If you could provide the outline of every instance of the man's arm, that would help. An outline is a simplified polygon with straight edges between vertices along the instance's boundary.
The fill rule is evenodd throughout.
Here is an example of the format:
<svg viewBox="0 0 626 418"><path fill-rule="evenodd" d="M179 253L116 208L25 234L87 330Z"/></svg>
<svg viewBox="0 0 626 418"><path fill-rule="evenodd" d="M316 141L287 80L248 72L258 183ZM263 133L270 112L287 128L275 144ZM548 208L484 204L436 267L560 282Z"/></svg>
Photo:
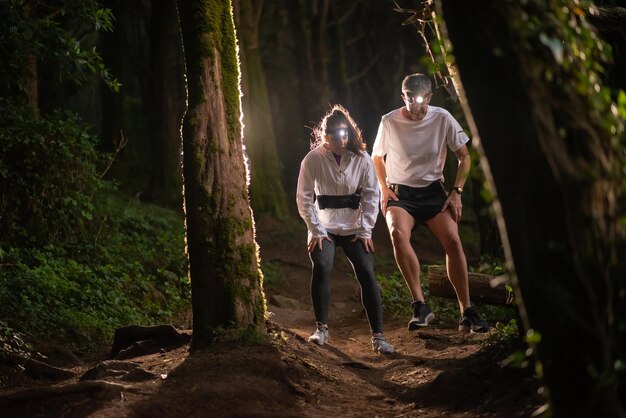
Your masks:
<svg viewBox="0 0 626 418"><path fill-rule="evenodd" d="M464 145L456 151L455 151L458 161L457 171L455 181L453 187L458 187L463 188L467 179L468 178L471 166L471 158L467 147L468 146Z"/></svg>
<svg viewBox="0 0 626 418"><path fill-rule="evenodd" d="M457 172L453 188L446 201L442 209L442 212L449 208L455 222L459 222L462 214L462 205L461 194L457 190L457 188L462 189L469 175L471 164L471 158L467 146L465 145L455 151L458 161Z"/></svg>
<svg viewBox="0 0 626 418"><path fill-rule="evenodd" d="M372 157L378 181L380 186L381 194L382 194L380 203L383 216L386 216L387 207L387 203L390 198L397 201L398 199L392 190L388 187L386 179L387 179L385 164L383 157L377 155Z"/></svg>

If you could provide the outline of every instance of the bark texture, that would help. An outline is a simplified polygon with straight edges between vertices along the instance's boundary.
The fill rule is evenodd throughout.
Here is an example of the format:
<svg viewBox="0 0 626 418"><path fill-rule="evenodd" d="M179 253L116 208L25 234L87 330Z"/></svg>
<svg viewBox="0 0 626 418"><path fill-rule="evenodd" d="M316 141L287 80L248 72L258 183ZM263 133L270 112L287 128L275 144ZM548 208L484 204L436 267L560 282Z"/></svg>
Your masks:
<svg viewBox="0 0 626 418"><path fill-rule="evenodd" d="M264 324L265 304L253 220L248 198L247 171L243 156L239 82L239 70L231 3L220 0L209 0L201 2L178 1L185 56L188 85L188 107L183 126L183 162L187 239L192 289L193 321L192 349L201 348L210 342L212 333L218 327L248 327L259 330Z"/></svg>
<svg viewBox="0 0 626 418"><path fill-rule="evenodd" d="M591 97L580 94L566 70L555 65L555 81L546 80L544 55L537 54L543 44L530 45L522 39L516 22L530 11L522 9L524 2L478 1L456 2L445 0L439 3L466 98L463 103L475 142L481 143L495 187L503 235L504 246L517 278L518 301L523 301L521 312L525 325L541 335L538 352L555 417L588 416L624 417L624 372L615 366L623 362L624 349L617 343L623 339L624 263L618 256L624 247L624 238L618 222L621 189L618 156L605 129L590 108ZM530 18L547 25L553 23L543 13L548 10L539 8L530 13ZM571 88L564 88L558 83L567 83Z"/></svg>

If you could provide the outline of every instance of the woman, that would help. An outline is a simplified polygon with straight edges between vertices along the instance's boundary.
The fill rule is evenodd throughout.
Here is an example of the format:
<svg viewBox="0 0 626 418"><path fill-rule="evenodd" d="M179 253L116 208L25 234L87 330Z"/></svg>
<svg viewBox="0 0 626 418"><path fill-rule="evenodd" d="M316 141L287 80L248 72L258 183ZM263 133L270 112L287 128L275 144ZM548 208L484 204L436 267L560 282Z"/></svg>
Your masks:
<svg viewBox="0 0 626 418"><path fill-rule="evenodd" d="M379 192L374 168L371 158L367 153L360 131L346 109L336 104L324 117L314 132L315 140L310 151L302 161L297 185L297 203L300 215L308 226L308 250L312 265L311 293L316 321L316 330L309 338L310 342L322 345L330 338L327 324L330 294L330 278L336 246L342 247L353 268L361 289L361 298L371 329L373 350L381 354L389 354L394 352L393 346L383 338L381 296L373 268L373 257L374 247L371 236L378 212Z"/></svg>

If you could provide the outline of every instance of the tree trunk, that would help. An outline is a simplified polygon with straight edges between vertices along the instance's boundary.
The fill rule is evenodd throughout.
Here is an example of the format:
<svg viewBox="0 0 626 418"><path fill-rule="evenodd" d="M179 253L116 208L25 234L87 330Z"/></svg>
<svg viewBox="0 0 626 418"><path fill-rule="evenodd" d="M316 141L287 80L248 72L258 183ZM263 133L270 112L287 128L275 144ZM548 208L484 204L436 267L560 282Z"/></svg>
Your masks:
<svg viewBox="0 0 626 418"><path fill-rule="evenodd" d="M296 40L298 60L301 84L298 94L301 100L302 113L306 121L318 121L325 110L324 106L329 103L329 86L327 82L328 72L326 67L330 57L329 52L325 47L325 39L328 9L328 0L313 0L309 2L287 1L287 6L290 16L290 21L292 25L293 35Z"/></svg>
<svg viewBox="0 0 626 418"><path fill-rule="evenodd" d="M39 120L39 95L38 72L37 57L32 52L27 55L26 62L26 67L27 78L25 87L28 105L31 108L32 114L35 120ZM26 20L34 19L33 15L35 7L34 1L30 0L26 8Z"/></svg>
<svg viewBox="0 0 626 418"><path fill-rule="evenodd" d="M211 0L203 2L192 2L180 0L178 4L188 80L188 108L183 125L183 164L187 237L187 250L189 255L192 291L193 327L192 349L202 348L210 343L212 331L218 327L248 327L259 331L264 324L266 310L252 215L248 200L247 171L243 157L242 128L240 121L240 108L239 71L231 1Z"/></svg>
<svg viewBox="0 0 626 418"><path fill-rule="evenodd" d="M150 24L150 87L145 105L152 147L149 182L146 199L170 207L178 209L182 207L181 143L180 128L184 111L184 67L179 26L177 17L175 0L152 1Z"/></svg>
<svg viewBox="0 0 626 418"><path fill-rule="evenodd" d="M551 51L537 39L523 39L519 26L523 16L547 26L556 21L547 8L534 7L534 1L521 4L496 0L455 2L444 0L439 2L466 97L462 102L475 141L481 144L497 193L496 205L505 249L517 291L516 298L523 303L520 312L527 328L539 333L541 338L537 351L550 394L554 417L584 416L623 417L626 397L622 396L624 374L615 366L623 361L624 348L616 344L619 327L623 326L624 284L623 236L618 223L618 206L621 190L618 177L613 174L619 172L617 153L611 146L611 138L590 108L593 98L578 93L574 81L564 68L541 52ZM544 78L548 57L555 78L551 83ZM551 27L542 28L551 37Z"/></svg>
<svg viewBox="0 0 626 418"><path fill-rule="evenodd" d="M305 120L302 113L300 95L293 92L299 90L300 79L298 71L294 70L297 66L295 41L292 33L289 16L286 7L285 0L274 1L264 1L259 26L258 41L260 45L258 53L261 57L270 108L270 113L264 116L272 119L272 124L275 135L275 143L281 174L281 184L286 196L287 201L286 206L289 213L295 210L295 183L297 179L297 174L294 170L294 166L299 164L296 156L304 155L309 149L308 141L309 137L304 128ZM244 94L244 107L246 98Z"/></svg>
<svg viewBox="0 0 626 418"><path fill-rule="evenodd" d="M268 214L280 219L284 218L287 214L286 196L281 181L281 168L278 156L269 100L258 44L259 21L263 2L247 0L236 0L234 4L237 32L239 37L242 77L244 124L244 136L247 153L250 159L251 170L250 187L251 203L256 215Z"/></svg>
<svg viewBox="0 0 626 418"><path fill-rule="evenodd" d="M107 7L111 8L116 19L114 32L103 34L101 48L104 60L123 85L118 93L102 88L102 149L107 152L115 151L114 142L120 140L121 130L128 143L118 155L108 175L118 181L122 190L141 196L148 188L150 176L153 143L146 113L151 87L147 74L151 74L149 51L150 30L149 26L151 1L147 0L124 1L120 0L108 0Z"/></svg>
<svg viewBox="0 0 626 418"><path fill-rule="evenodd" d="M39 117L39 103L38 74L37 59L34 54L30 54L27 58L26 62L28 77L26 84L26 89L27 101L32 112L33 118L38 121Z"/></svg>

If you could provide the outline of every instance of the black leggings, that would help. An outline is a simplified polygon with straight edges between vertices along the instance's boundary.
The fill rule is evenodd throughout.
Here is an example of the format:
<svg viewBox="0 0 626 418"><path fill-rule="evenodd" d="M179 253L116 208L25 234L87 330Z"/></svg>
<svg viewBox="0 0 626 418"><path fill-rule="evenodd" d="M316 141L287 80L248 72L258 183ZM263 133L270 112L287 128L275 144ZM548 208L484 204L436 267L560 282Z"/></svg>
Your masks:
<svg viewBox="0 0 626 418"><path fill-rule="evenodd" d="M330 281L336 246L342 247L353 268L361 289L361 300L366 312L372 333L383 333L382 320L381 295L373 267L373 254L366 252L363 243L359 240L352 242L356 235L340 236L328 233L329 237L333 242L323 241L322 250L317 247L310 255L312 267L311 293L316 321L326 324L328 319L330 295Z"/></svg>

